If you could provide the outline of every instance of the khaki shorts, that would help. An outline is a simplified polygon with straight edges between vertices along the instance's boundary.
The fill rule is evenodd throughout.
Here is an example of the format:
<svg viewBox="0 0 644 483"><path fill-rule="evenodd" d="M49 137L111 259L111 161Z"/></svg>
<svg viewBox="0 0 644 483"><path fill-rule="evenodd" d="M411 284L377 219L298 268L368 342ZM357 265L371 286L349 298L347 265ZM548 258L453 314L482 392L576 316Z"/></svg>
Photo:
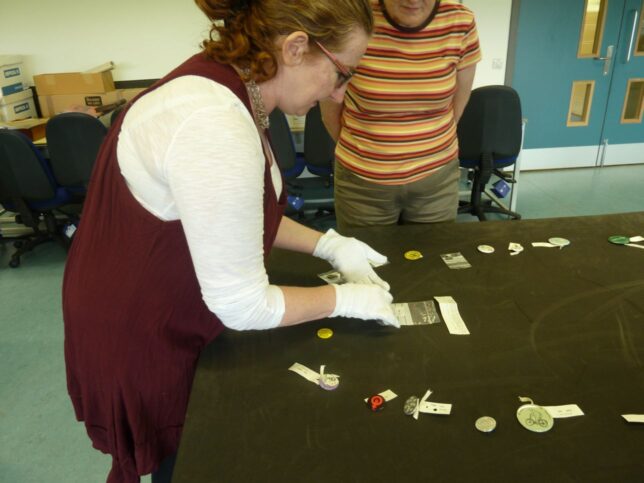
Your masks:
<svg viewBox="0 0 644 483"><path fill-rule="evenodd" d="M334 191L336 216L338 229L361 226L391 225L401 223L432 223L454 221L457 214L459 195L458 189L459 171L458 159L454 159L426 178L404 185L381 185L360 178L342 166L339 162L335 163Z"/></svg>

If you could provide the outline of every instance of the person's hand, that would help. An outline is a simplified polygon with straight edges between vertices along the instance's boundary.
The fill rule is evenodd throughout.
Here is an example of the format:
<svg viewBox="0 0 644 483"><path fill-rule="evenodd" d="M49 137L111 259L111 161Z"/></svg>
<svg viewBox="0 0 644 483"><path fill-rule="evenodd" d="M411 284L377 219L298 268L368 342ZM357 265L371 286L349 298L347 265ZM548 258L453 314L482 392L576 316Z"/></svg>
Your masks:
<svg viewBox="0 0 644 483"><path fill-rule="evenodd" d="M340 316L357 318L365 320L377 320L380 324L400 328L400 324L395 315L391 304L393 297L389 292L376 285L370 284L360 284L349 283L340 285L334 285L336 298L336 305L334 310L330 317Z"/></svg>
<svg viewBox="0 0 644 483"><path fill-rule="evenodd" d="M336 270L340 271L347 282L351 283L374 284L379 286L388 291L390 286L376 274L372 267L387 264L388 258L374 250L368 245L354 238L345 237L338 234L334 229L329 229L319 240L313 253L314 256L327 260Z"/></svg>

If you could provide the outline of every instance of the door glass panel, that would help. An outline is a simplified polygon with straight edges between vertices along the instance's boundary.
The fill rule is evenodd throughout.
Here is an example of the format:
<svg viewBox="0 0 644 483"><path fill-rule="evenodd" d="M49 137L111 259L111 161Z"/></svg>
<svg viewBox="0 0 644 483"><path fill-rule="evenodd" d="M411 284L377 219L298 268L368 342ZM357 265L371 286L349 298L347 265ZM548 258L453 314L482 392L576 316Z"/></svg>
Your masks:
<svg viewBox="0 0 644 483"><path fill-rule="evenodd" d="M579 44L578 53L578 58L595 57L599 56L600 52L604 27L607 0L586 0Z"/></svg>
<svg viewBox="0 0 644 483"><path fill-rule="evenodd" d="M635 55L644 55L644 11L643 13L644 7L644 0L643 0L642 5L640 9L640 19L639 26L636 43Z"/></svg>
<svg viewBox="0 0 644 483"><path fill-rule="evenodd" d="M622 123L640 123L642 120L642 114L644 110L644 79L630 79L628 83L622 117Z"/></svg>
<svg viewBox="0 0 644 483"><path fill-rule="evenodd" d="M594 88L594 81L574 81L571 94L569 112L567 122L567 126L584 126L588 125Z"/></svg>

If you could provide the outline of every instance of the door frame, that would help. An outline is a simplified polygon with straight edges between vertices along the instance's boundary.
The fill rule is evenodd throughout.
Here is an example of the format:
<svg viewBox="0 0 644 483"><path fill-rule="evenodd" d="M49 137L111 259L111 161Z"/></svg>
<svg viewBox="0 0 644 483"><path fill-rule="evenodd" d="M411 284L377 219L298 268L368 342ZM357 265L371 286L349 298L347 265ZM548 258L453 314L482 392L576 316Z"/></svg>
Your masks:
<svg viewBox="0 0 644 483"><path fill-rule="evenodd" d="M512 86L513 74L515 66L515 62L517 39L518 33L519 15L521 0L512 0L511 9L510 27L509 30L505 77L504 82L506 86Z"/></svg>

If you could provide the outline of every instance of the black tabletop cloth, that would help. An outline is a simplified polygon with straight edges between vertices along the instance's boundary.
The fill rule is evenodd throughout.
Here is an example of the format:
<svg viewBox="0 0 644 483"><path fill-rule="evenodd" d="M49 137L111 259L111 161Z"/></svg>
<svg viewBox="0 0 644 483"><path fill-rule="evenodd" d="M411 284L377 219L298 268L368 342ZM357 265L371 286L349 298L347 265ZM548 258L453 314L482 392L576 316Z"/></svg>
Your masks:
<svg viewBox="0 0 644 483"><path fill-rule="evenodd" d="M263 332L225 332L203 352L195 379L173 482L274 482L541 481L644 481L644 425L628 424L620 414L644 413L644 250L611 244L606 239L612 235L644 235L644 213L523 221L407 226L357 230L352 233L389 257L390 263L377 271L390 284L395 303L424 300L443 295L453 296L471 335L450 335L444 323L395 329L353 319L331 319ZM272 284L319 285L317 274L330 268L325 262L307 256L274 250L268 267ZM585 416L556 420L549 433L532 433L523 428L515 417L524 395L541 405L579 404ZM451 416L421 415L417 421L403 413L403 404L410 395L421 396L431 388L430 401L453 404ZM288 370L295 361L317 371L324 363L326 371L340 375L340 388L328 392ZM380 412L371 412L362 400L387 388L399 395ZM460 251L473 267L460 270L449 269L439 255ZM481 415L496 418L498 428L489 434L476 431L474 423ZM564 237L572 243L564 248L532 248L531 242L544 242L553 237ZM402 255L409 250L420 250L424 258L410 262ZM334 335L325 341L316 336L320 327L332 328ZM508 242L522 243L524 252L511 257ZM490 244L497 250L490 255L476 251L479 244Z"/></svg>

